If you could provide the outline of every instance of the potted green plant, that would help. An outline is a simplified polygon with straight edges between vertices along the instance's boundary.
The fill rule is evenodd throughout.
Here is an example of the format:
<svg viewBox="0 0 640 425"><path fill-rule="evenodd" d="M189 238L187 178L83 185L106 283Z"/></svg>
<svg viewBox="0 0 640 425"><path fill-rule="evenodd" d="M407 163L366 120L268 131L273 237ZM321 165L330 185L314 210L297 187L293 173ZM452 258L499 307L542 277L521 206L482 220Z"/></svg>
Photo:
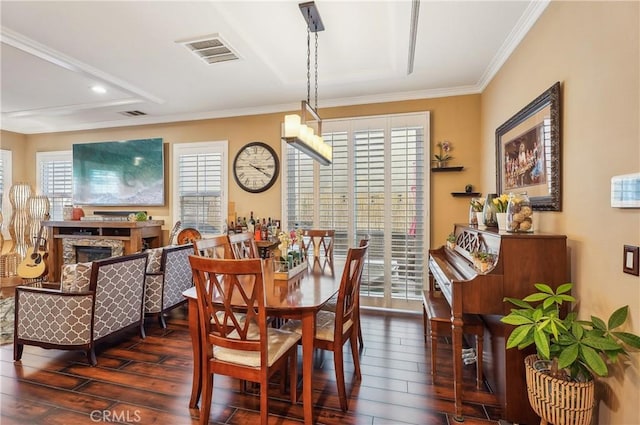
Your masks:
<svg viewBox="0 0 640 425"><path fill-rule="evenodd" d="M534 410L542 419L556 423L589 424L594 401L593 376L608 376L610 364L617 363L619 356L626 356L628 348L640 349L640 336L616 330L625 323L628 315L628 306L621 307L612 313L607 322L595 316L591 316L590 320L577 320L577 312L570 312L561 318L562 304L575 302L575 298L570 294L572 283L561 284L555 292L548 284L536 283L535 287L538 291L522 299L508 298L503 299L517 307L500 320L504 323L515 326L507 341L507 348L523 349L535 345L537 355L529 356L525 359L529 400ZM537 367L539 359L549 362L548 370ZM561 417L567 418L565 422L555 422Z"/></svg>
<svg viewBox="0 0 640 425"><path fill-rule="evenodd" d="M451 249L454 249L456 244L456 237L454 232L452 232L447 236L446 243L447 247Z"/></svg>
<svg viewBox="0 0 640 425"><path fill-rule="evenodd" d="M489 271L494 267L495 263L496 256L490 252L484 251L473 251L471 254L473 261L474 267L479 271L483 273Z"/></svg>

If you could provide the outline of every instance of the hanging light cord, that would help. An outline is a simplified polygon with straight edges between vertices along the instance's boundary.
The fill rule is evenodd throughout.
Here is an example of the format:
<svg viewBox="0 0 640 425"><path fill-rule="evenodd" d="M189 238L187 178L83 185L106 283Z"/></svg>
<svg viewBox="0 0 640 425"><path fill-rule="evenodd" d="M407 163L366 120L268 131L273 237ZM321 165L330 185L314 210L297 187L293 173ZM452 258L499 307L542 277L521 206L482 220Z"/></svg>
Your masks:
<svg viewBox="0 0 640 425"><path fill-rule="evenodd" d="M311 65L311 43L310 36L311 30L309 24L307 27L307 102L310 106L311 80L311 75L310 71ZM317 112L318 86L318 38L317 23L315 26L315 33L314 60L315 82L314 87L315 91L314 96L314 108ZM311 22L311 17L310 10L307 10L308 22Z"/></svg>
<svg viewBox="0 0 640 425"><path fill-rule="evenodd" d="M318 107L317 103L318 95L318 34L317 29L316 27L315 38L315 97L314 108L317 113Z"/></svg>
<svg viewBox="0 0 640 425"><path fill-rule="evenodd" d="M310 77L311 79L310 72L310 58L311 54L310 45L310 29L308 25L307 32L307 103L310 104L310 94L311 88Z"/></svg>

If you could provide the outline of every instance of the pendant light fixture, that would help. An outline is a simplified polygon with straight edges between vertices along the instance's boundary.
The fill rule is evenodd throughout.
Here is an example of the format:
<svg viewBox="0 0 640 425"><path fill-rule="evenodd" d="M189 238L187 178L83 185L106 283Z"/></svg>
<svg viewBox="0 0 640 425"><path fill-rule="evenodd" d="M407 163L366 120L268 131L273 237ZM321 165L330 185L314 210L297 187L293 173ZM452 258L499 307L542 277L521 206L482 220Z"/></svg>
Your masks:
<svg viewBox="0 0 640 425"><path fill-rule="evenodd" d="M332 147L325 142L322 137L322 120L317 111L318 87L318 32L325 30L314 1L298 4L307 25L307 100L301 102L301 114L286 115L284 121L283 140L311 157L323 165L331 165L332 157ZM315 91L314 106L311 105L311 31L315 34L315 45L314 49L315 61Z"/></svg>

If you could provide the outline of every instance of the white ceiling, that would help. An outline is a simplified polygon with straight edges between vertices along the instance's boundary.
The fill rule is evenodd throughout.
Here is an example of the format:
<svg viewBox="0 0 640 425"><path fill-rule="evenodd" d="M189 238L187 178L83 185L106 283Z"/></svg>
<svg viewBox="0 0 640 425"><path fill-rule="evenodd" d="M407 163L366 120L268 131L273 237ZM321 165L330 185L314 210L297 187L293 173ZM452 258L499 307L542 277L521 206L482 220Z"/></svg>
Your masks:
<svg viewBox="0 0 640 425"><path fill-rule="evenodd" d="M1 1L1 129L27 134L101 128L296 110L307 96L307 28L296 0L261 1ZM326 30L318 33L318 109L325 107L475 93L481 92L547 5L547 1L420 1L413 73L407 75L412 2L408 0L349 1L319 0L315 1ZM217 33L238 53L240 60L207 65L179 42ZM107 93L100 95L89 90L95 83L107 87ZM123 116L122 111L142 111L148 115L133 117Z"/></svg>

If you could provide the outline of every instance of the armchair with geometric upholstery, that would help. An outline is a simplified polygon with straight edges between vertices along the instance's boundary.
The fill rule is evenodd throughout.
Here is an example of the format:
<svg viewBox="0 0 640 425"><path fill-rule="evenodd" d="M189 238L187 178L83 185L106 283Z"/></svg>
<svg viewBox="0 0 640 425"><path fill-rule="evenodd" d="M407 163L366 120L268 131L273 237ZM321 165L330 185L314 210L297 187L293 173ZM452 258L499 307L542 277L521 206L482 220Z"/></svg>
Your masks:
<svg viewBox="0 0 640 425"><path fill-rule="evenodd" d="M63 266L60 289L41 288L18 286L15 291L14 360L19 361L22 356L24 345L33 345L48 349L84 350L91 365L96 365L95 346L98 341L112 334L127 328L138 327L142 338L146 337L143 326L144 310L143 302L147 253L138 253L99 260L89 263L82 263Z"/></svg>
<svg viewBox="0 0 640 425"><path fill-rule="evenodd" d="M189 255L193 254L194 249L191 243L183 245L161 247L147 250L149 257L146 276L145 297L145 314L157 314L161 328L167 328L164 316L167 311L187 301L182 294L185 290L193 286L192 270L189 261Z"/></svg>

